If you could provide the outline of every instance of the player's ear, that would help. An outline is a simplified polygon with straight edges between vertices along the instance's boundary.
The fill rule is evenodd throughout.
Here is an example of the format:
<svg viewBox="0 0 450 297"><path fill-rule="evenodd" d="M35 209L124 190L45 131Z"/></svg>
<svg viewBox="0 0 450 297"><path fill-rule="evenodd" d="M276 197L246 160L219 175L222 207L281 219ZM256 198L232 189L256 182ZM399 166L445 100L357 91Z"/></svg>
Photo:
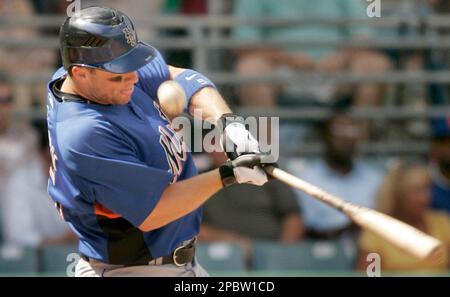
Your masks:
<svg viewBox="0 0 450 297"><path fill-rule="evenodd" d="M92 69L84 67L74 65L71 69L72 76L75 80L78 79L84 80L88 78L89 77L88 75L90 71L94 71L94 69Z"/></svg>

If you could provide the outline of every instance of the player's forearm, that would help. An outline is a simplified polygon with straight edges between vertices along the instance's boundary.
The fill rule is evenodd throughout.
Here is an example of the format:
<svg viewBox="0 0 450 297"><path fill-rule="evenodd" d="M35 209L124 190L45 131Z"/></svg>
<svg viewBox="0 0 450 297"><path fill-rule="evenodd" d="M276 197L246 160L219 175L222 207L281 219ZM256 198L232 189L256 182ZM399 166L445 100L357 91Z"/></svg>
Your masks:
<svg viewBox="0 0 450 297"><path fill-rule="evenodd" d="M231 113L231 110L228 106L225 101L217 90L211 87L208 87L201 90L193 96L189 107L189 111L191 115L195 116L195 111L197 110L201 111L203 121L204 119L214 124L220 117L220 116L226 113Z"/></svg>
<svg viewBox="0 0 450 297"><path fill-rule="evenodd" d="M218 169L213 170L179 182L169 185L163 193L160 200L151 213L138 228L144 231L150 231L161 227L192 212L199 207L209 198L223 187Z"/></svg>
<svg viewBox="0 0 450 297"><path fill-rule="evenodd" d="M192 95L192 98L188 98L189 102L188 110L191 115L196 116L195 110L201 111L201 118L215 124L222 114L231 113L231 109L230 109L221 95L214 87L208 86L204 87L199 85L200 90ZM199 84L194 78L200 78L205 81L210 79L204 76L202 79L202 74L198 73L195 73L179 81L185 90L187 81L192 85ZM188 69L169 66L170 77L175 80L182 76Z"/></svg>

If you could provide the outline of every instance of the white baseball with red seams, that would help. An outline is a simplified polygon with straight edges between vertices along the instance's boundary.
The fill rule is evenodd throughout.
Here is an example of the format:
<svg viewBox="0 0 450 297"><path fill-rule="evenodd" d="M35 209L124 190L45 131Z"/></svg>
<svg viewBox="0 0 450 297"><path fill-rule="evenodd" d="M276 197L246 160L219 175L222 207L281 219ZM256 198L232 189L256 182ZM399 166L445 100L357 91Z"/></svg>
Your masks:
<svg viewBox="0 0 450 297"><path fill-rule="evenodd" d="M186 96L184 91L179 83L173 80L167 80L160 85L157 91L157 95L160 106L162 110L167 117L172 120L172 119L180 114L185 110L186 106Z"/></svg>

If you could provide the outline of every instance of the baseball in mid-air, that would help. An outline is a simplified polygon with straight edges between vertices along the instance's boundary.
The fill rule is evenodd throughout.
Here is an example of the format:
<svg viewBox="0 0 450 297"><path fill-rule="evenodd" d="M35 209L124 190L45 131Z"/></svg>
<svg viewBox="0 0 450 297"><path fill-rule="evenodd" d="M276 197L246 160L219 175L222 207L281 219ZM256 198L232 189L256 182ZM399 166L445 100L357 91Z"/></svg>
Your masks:
<svg viewBox="0 0 450 297"><path fill-rule="evenodd" d="M157 91L157 95L160 107L166 116L171 120L182 113L186 107L186 96L184 91L179 83L173 80L167 80L160 85Z"/></svg>

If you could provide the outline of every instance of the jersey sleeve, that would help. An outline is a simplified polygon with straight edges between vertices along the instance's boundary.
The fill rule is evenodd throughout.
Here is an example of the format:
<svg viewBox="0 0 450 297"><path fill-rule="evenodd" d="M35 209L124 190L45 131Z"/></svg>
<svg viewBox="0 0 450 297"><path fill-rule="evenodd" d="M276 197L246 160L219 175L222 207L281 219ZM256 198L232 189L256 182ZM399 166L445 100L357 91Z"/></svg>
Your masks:
<svg viewBox="0 0 450 297"><path fill-rule="evenodd" d="M61 153L71 177L77 184L83 194L92 203L97 203L120 215L138 228L155 207L165 189L170 183L172 176L168 171L157 168L151 167L139 160L133 148L118 131L108 126L96 126L83 129L78 129L60 136L59 142L66 144Z"/></svg>
<svg viewBox="0 0 450 297"><path fill-rule="evenodd" d="M138 74L139 80L137 86L141 88L144 92L152 98L156 99L157 90L160 84L165 81L170 79L170 74L168 66L165 61L160 52L155 49L156 55L154 59L144 66L138 70Z"/></svg>

